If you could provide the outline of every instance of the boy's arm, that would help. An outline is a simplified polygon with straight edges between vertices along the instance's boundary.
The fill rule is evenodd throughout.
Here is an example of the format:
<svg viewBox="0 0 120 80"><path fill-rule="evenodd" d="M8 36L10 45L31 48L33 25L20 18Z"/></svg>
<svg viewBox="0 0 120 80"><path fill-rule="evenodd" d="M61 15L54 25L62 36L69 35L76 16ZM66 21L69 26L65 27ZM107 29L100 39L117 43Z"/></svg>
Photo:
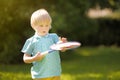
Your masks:
<svg viewBox="0 0 120 80"><path fill-rule="evenodd" d="M42 60L47 53L48 52L44 52L42 53L38 52L35 56L31 56L30 54L24 53L23 60L25 63L31 63L35 61L39 61Z"/></svg>
<svg viewBox="0 0 120 80"><path fill-rule="evenodd" d="M25 63L32 63L34 60L33 56L32 58L30 54L24 53L23 60Z"/></svg>

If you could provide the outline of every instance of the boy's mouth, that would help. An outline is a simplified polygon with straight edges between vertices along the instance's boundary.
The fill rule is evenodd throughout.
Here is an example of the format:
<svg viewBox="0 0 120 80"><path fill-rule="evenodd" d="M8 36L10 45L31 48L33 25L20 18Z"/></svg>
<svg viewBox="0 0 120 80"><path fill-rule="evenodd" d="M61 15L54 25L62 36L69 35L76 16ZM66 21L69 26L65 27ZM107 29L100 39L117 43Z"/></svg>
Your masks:
<svg viewBox="0 0 120 80"><path fill-rule="evenodd" d="M46 33L46 31L43 31L43 33Z"/></svg>

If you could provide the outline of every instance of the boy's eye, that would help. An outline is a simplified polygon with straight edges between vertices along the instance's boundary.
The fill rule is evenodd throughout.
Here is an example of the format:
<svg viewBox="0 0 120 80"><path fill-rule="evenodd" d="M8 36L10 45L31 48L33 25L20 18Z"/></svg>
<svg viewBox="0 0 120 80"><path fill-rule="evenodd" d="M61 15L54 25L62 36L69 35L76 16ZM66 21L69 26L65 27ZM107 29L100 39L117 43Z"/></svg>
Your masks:
<svg viewBox="0 0 120 80"><path fill-rule="evenodd" d="M38 25L41 27L49 27L49 25Z"/></svg>
<svg viewBox="0 0 120 80"><path fill-rule="evenodd" d="M48 27L48 25L45 26Z"/></svg>
<svg viewBox="0 0 120 80"><path fill-rule="evenodd" d="M43 27L43 25L40 25L40 27Z"/></svg>

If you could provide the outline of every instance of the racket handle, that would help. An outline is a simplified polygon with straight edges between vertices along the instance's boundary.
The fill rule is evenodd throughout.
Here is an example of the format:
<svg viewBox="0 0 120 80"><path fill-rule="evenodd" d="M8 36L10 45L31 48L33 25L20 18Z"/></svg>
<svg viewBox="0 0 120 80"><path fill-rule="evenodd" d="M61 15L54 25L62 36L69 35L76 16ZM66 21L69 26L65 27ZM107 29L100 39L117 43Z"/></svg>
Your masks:
<svg viewBox="0 0 120 80"><path fill-rule="evenodd" d="M45 55L54 51L56 50L49 50L41 53L41 54Z"/></svg>
<svg viewBox="0 0 120 80"><path fill-rule="evenodd" d="M56 50L48 50L48 53L54 52Z"/></svg>

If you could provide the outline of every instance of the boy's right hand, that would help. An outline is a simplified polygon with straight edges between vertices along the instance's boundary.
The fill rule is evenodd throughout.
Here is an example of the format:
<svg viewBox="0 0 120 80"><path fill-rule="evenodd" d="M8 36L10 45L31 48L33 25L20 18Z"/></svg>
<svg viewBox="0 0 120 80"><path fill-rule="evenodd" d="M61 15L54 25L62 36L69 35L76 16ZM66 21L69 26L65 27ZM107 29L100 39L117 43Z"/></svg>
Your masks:
<svg viewBox="0 0 120 80"><path fill-rule="evenodd" d="M34 61L39 61L46 55L44 55L39 52L37 52L35 56L33 56Z"/></svg>

